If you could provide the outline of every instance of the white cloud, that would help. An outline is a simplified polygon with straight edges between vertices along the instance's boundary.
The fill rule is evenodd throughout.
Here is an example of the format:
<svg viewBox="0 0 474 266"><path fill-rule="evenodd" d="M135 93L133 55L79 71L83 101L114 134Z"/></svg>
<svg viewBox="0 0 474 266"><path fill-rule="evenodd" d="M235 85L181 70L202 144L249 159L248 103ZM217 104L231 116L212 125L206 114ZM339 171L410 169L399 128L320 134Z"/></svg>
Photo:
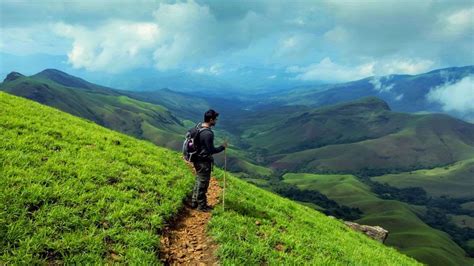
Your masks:
<svg viewBox="0 0 474 266"><path fill-rule="evenodd" d="M354 80L366 77L372 75L373 71L373 65L369 63L370 64L365 64L354 67L340 65L332 62L330 58L326 57L318 63L310 65L306 67L302 67L294 66L287 68L287 72L292 73L297 73L296 78L302 80L316 80L332 82L337 81L345 81Z"/></svg>
<svg viewBox="0 0 474 266"><path fill-rule="evenodd" d="M376 75L399 74L419 74L429 70L433 67L435 63L433 61L424 59L417 59L397 58L386 60L381 60L376 64L375 71Z"/></svg>
<svg viewBox="0 0 474 266"><path fill-rule="evenodd" d="M145 22L137 22L125 20L110 20L95 27L63 23L58 23L55 27L55 34L71 39L73 44L68 54L69 60L73 67L112 72L116 72L137 67L146 67L151 65L162 71L183 67L215 75L221 73L217 65L206 70L193 67L198 61L203 61L223 55L234 49L247 47L252 40L266 36L260 33L264 18L254 12L249 11L243 18L222 24L217 21L207 5L201 5L193 1L172 4L160 3L158 7L152 14L152 20Z"/></svg>
<svg viewBox="0 0 474 266"><path fill-rule="evenodd" d="M305 80L317 80L330 82L345 81L350 81L364 78L372 76L383 76L393 74L420 74L430 69L430 67L434 65L433 61L420 59L403 59L398 57L392 58L388 58L377 60L369 59L362 63L354 66L350 65L342 65L334 62L328 57L326 57L319 62L305 67L295 66L290 66L285 70L289 73L296 73L296 79ZM389 86L382 86L375 77L372 81L375 89L379 91L388 91L392 88Z"/></svg>
<svg viewBox="0 0 474 266"><path fill-rule="evenodd" d="M215 27L217 24L208 7L199 5L193 1L173 4L160 4L158 9L153 12L154 20L147 22L117 21L110 21L100 26L95 28L59 23L56 27L56 33L72 39L73 43L72 49L68 54L69 61L75 68L85 68L89 70L98 70L110 72L118 72L123 70L152 65L161 70L165 70L178 67L183 62L211 55L213 50L220 42L214 42L218 37ZM217 65L205 71L210 74L218 74Z"/></svg>
<svg viewBox="0 0 474 266"><path fill-rule="evenodd" d="M276 46L275 50L273 54L275 58L298 61L305 58L308 54L315 50L315 45L316 41L314 34L306 33L297 33L295 34L286 35L280 39Z"/></svg>
<svg viewBox="0 0 474 266"><path fill-rule="evenodd" d="M395 100L398 101L402 100L404 96L404 94L403 93L395 97Z"/></svg>
<svg viewBox="0 0 474 266"><path fill-rule="evenodd" d="M219 75L224 72L223 66L220 64L215 64L208 67L202 67L202 66L193 70L193 72L200 74L217 75Z"/></svg>
<svg viewBox="0 0 474 266"><path fill-rule="evenodd" d="M456 35L461 35L470 31L471 33L474 29L474 7L470 7L472 8L467 8L461 9L445 15L440 15L439 20L439 29L441 29L441 33L446 35L448 37L452 37Z"/></svg>
<svg viewBox="0 0 474 266"><path fill-rule="evenodd" d="M385 84L390 80L390 76L382 77L375 76L369 81L373 86L374 90L378 91L379 93L390 92L391 90L394 86L394 84Z"/></svg>
<svg viewBox="0 0 474 266"><path fill-rule="evenodd" d="M57 34L73 39L73 43L72 48L68 55L69 62L76 68L85 68L92 71L99 70L109 72L118 72L127 69L152 64L149 55L161 38L160 28L156 24L150 23L131 23L127 21L111 21L95 29L90 29L80 26L70 25L62 23L58 23L55 28Z"/></svg>
<svg viewBox="0 0 474 266"><path fill-rule="evenodd" d="M201 6L193 1L173 4L160 4L159 8L153 12L156 22L163 31L164 39L158 45L153 54L155 65L158 69L163 70L174 68L186 59L194 58L205 55L214 47L213 40L216 36L215 27L216 23L215 19L210 12L208 6Z"/></svg>
<svg viewBox="0 0 474 266"><path fill-rule="evenodd" d="M225 65L242 64L263 67L286 67L298 64L300 79L311 80L322 74L326 76L330 73L336 79L360 78L364 72L373 75L384 75L388 73L416 74L440 66L469 65L474 63L474 54L472 46L474 8L469 1L329 1L275 1L271 0L251 1L215 1L121 0L119 5L113 1L98 3L91 0L62 2L58 1L5 1L0 9L1 24L0 51L17 55L41 53L64 55L69 52L69 60L74 67L96 70L118 72L125 69L152 66L162 71L179 68L195 70L202 66L206 68L214 62L220 62ZM40 28L34 26L55 24L59 21L72 29L66 33L53 30L48 25ZM132 27L147 24L142 35ZM329 62L321 62L325 58L330 58ZM146 27L154 32L147 32Z"/></svg>
<svg viewBox="0 0 474 266"><path fill-rule="evenodd" d="M444 111L454 111L459 113L464 114L474 113L474 74L464 78L456 83L452 84L445 84L441 86L431 89L427 96L428 101L432 102L436 102L441 104Z"/></svg>
<svg viewBox="0 0 474 266"><path fill-rule="evenodd" d="M42 53L56 55L61 55L66 53L69 47L70 42L61 37L48 34L52 25L47 23L42 24L38 24L25 27L15 27L1 28L0 41L0 51L11 54L20 55L22 56L27 55Z"/></svg>
<svg viewBox="0 0 474 266"><path fill-rule="evenodd" d="M340 26L336 26L336 27L324 33L323 38L324 36L325 41L326 41L331 44L336 43L342 43L348 40L349 38L349 34L347 31L347 30Z"/></svg>

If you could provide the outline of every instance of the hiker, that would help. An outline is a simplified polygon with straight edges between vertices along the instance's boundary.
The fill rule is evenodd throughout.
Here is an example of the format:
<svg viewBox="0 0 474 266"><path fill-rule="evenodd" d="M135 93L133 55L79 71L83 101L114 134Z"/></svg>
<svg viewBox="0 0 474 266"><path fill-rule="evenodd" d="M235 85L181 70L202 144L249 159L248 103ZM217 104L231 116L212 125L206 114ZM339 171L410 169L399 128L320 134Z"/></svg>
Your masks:
<svg viewBox="0 0 474 266"><path fill-rule="evenodd" d="M214 159L212 155L223 151L227 146L227 142L225 142L220 146L216 148L214 145L214 134L211 128L216 125L217 120L219 113L211 109L204 113L204 121L196 126L200 129L198 137L199 149L197 156L193 161L193 164L197 174L193 191L191 206L193 208L197 208L197 210L206 212L212 209L207 203L207 198L206 194L208 189L212 168L214 164Z"/></svg>

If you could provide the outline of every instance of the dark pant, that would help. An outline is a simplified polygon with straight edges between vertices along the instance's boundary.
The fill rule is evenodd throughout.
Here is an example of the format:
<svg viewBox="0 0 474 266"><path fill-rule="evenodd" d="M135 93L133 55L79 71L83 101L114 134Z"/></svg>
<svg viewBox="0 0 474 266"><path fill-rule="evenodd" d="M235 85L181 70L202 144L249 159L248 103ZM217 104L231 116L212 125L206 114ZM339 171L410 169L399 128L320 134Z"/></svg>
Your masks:
<svg viewBox="0 0 474 266"><path fill-rule="evenodd" d="M206 195L209 185L212 167L212 161L199 161L193 163L197 174L193 191L192 200L193 205L197 204L198 207L203 207L207 206L207 199Z"/></svg>

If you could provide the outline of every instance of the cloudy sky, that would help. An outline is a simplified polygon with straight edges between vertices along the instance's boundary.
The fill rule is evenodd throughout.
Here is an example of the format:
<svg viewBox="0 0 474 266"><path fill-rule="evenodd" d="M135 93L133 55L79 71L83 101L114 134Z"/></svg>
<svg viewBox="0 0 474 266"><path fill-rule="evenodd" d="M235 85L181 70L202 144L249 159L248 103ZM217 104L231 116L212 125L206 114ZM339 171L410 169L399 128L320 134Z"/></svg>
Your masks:
<svg viewBox="0 0 474 266"><path fill-rule="evenodd" d="M87 73L99 73L115 75L141 69L156 73L171 73L176 70L205 77L231 77L235 79L244 73L258 69L258 78L269 80L284 77L289 80L334 82L347 81L375 75L400 74L416 74L443 67L474 65L474 2L470 0L460 1L404 0L388 1L263 1L147 1L143 0L125 1L70 1L21 1L1 0L0 5L0 21L1 25L0 48L2 73L11 71L12 65L17 68L27 65L73 69ZM14 65L21 61L23 65Z"/></svg>

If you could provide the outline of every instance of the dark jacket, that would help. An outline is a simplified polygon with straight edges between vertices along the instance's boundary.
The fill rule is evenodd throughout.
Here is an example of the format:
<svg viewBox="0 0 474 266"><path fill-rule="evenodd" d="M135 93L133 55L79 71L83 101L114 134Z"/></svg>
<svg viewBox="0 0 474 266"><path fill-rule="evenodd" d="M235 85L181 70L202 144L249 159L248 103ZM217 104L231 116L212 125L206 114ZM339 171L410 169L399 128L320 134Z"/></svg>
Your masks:
<svg viewBox="0 0 474 266"><path fill-rule="evenodd" d="M224 146L220 146L216 148L214 145L214 135L213 131L209 128L208 128L201 131L200 130L199 137L199 144L200 150L198 158L202 160L209 160L213 161L213 159L212 155L220 152L224 150L225 148ZM201 124L197 127L202 128Z"/></svg>

